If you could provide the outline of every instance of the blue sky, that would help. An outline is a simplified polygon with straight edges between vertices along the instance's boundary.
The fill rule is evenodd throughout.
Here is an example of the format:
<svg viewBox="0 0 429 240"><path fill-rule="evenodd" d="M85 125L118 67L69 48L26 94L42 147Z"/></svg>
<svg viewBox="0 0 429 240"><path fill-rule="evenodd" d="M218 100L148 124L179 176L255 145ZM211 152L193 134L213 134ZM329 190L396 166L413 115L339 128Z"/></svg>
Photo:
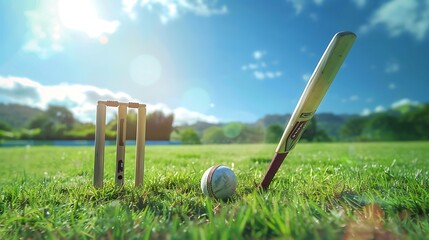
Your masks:
<svg viewBox="0 0 429 240"><path fill-rule="evenodd" d="M400 104L428 103L429 47L429 0L398 0L380 1L358 0L246 0L229 1L179 0L124 0L110 1L60 0L14 1L0 0L0 102L9 103L13 102L43 108L53 103L69 107L81 121L94 121L96 100L138 101L147 104L149 112L157 110L175 114L176 124L191 123L200 120L211 122L254 121L268 114L283 114L292 112L313 70L333 35L339 31L353 31L359 36L317 112L366 114L383 111Z"/></svg>

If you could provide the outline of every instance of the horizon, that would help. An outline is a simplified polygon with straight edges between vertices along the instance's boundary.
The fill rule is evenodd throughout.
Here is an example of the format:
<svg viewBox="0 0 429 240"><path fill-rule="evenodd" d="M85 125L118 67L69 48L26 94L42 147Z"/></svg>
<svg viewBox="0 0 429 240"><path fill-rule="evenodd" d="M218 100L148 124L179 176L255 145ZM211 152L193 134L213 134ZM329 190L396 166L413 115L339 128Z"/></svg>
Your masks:
<svg viewBox="0 0 429 240"><path fill-rule="evenodd" d="M51 105L67 106L80 121L95 121L95 107L98 100L134 101L147 104L149 112L158 111L175 114L175 125L200 121L212 123L240 122L251 123L269 114L291 114L310 76L333 35L340 31L351 31L357 34L356 41L316 113L353 114L364 115L386 111L398 105L428 103L429 97L426 92L429 69L424 65L429 59L428 33L429 17L423 13L429 10L429 2L392 0L381 3L363 0L333 1L316 0L312 1L292 0L266 2L222 1L83 1L43 0L38 2L0 3L0 29L4 37L0 41L0 103L16 103L44 109Z"/></svg>
<svg viewBox="0 0 429 240"><path fill-rule="evenodd" d="M426 105L429 105L429 103L418 103L410 102L409 99L405 99L393 104L390 108L383 111L368 113L369 114L345 113L338 113L326 111L324 112L316 111L315 117L316 119L322 115L332 115L340 117L370 117L375 114L394 113L400 113L402 114L411 112L420 109ZM284 113L268 113L264 115L252 122L230 121L232 122L212 122L201 120L194 121L191 123L184 122L179 125L173 123L173 126L177 127L194 125L200 123L204 124L219 125L226 125L232 123L250 124L254 124L267 119L271 117L284 117L289 118L294 112L286 112ZM106 108L106 122L112 121L116 116L117 112L117 108ZM16 103L4 103L0 102L0 106L17 105L23 107L29 107L40 111L44 111L47 109L43 109L36 106L35 107L24 104ZM81 123L88 123L95 124L95 121L82 121L73 115L74 118ZM137 112L132 108L127 109L128 115L131 111L136 114ZM67 107L64 107L68 110L73 114ZM51 106L59 106L57 105L48 105ZM173 115L174 120L174 113L169 113ZM406 110L402 109L406 106Z"/></svg>

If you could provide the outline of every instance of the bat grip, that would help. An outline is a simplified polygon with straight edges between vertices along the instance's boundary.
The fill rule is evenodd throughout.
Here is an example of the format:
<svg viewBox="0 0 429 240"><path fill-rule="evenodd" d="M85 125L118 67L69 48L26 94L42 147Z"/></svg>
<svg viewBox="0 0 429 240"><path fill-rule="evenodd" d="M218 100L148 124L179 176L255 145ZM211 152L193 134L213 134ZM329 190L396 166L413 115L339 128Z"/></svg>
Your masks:
<svg viewBox="0 0 429 240"><path fill-rule="evenodd" d="M288 153L289 152L286 152L282 153L275 153L275 154L260 184L258 186L264 190L268 189L269 186L271 182L281 165Z"/></svg>

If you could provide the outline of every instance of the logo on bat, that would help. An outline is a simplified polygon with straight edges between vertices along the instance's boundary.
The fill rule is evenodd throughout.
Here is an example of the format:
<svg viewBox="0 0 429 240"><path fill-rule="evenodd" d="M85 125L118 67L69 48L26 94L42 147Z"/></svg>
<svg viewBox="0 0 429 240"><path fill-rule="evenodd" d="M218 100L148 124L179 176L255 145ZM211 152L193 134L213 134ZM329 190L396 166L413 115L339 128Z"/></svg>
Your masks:
<svg viewBox="0 0 429 240"><path fill-rule="evenodd" d="M293 129L289 135L286 142L285 147L285 151L287 152L294 148L294 147L300 138L306 125L308 121L299 121L301 122L296 122Z"/></svg>
<svg viewBox="0 0 429 240"><path fill-rule="evenodd" d="M302 114L301 112L300 118L311 118L313 116L314 112L303 112Z"/></svg>

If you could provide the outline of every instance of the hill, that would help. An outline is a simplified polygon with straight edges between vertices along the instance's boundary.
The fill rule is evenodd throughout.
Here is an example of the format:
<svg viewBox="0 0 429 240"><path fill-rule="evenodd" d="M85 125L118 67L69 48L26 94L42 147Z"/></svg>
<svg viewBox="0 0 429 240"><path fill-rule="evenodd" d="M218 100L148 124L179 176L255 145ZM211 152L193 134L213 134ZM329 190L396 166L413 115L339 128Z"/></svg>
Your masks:
<svg viewBox="0 0 429 240"><path fill-rule="evenodd" d="M29 120L33 118L35 116L44 112L40 109L18 104L8 104L0 103L0 119L10 125L11 127L16 129L23 128L27 127Z"/></svg>
<svg viewBox="0 0 429 240"><path fill-rule="evenodd" d="M313 129L306 131L315 134L321 134L328 139L336 141L337 140L416 140L427 139L426 129L429 128L429 104L418 104L406 102L381 112L374 112L365 116L353 114L316 113L314 120L308 129ZM182 129L190 127L194 129L198 136L201 138L206 129L211 128L209 133L214 136L223 135L229 131L234 130L234 133L240 133L240 139L236 135L234 139L246 142L256 141L256 137L259 142L271 125L279 125L276 131L281 132L291 117L291 114L269 114L259 119L253 123L226 123L212 124L204 122L199 122L189 125L176 126L177 134ZM7 128L20 129L27 128L29 121L37 115L47 113L40 109L18 104L8 104L0 103L0 124L7 125L8 128L3 127L4 130L11 131ZM93 125L86 125L83 130L81 124L77 124L71 132L74 133L78 132L81 134L73 135L73 139L84 136L90 136L94 129ZM160 126L154 127L150 127L149 120L153 118L148 115L148 129L168 129ZM46 121L43 119L42 124L39 128L48 127L53 127L48 125L43 125ZM232 137L230 137L224 141L231 142ZM63 135L53 136L62 139ZM53 131L50 130L41 132L51 133ZM62 120L56 123L63 124ZM170 136L171 132L166 137Z"/></svg>
<svg viewBox="0 0 429 240"><path fill-rule="evenodd" d="M342 125L350 118L357 115L342 114L326 113L316 113L315 118L317 124L317 128L326 132L331 138L336 139L339 134L339 131ZM278 125L284 128L289 120L292 114L270 114L272 115L267 115L257 121L257 123L261 124L266 127L273 125Z"/></svg>
<svg viewBox="0 0 429 240"><path fill-rule="evenodd" d="M342 114L324 113L320 113L319 115L317 112L315 116L317 124L317 128L324 131L333 139L337 139L338 135L339 137L339 132L341 128L344 124L346 122L351 118L356 116L358 115Z"/></svg>

